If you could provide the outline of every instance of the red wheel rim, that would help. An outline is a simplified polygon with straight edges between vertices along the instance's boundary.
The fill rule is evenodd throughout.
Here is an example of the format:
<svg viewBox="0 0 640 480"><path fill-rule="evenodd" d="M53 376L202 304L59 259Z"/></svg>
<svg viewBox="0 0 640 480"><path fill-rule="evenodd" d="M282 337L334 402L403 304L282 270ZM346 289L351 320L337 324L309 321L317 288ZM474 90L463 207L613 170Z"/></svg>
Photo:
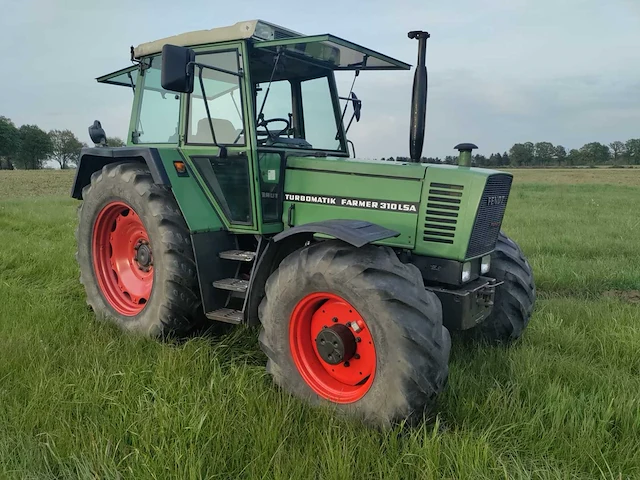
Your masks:
<svg viewBox="0 0 640 480"><path fill-rule="evenodd" d="M143 310L150 297L153 284L153 258L148 233L137 213L126 203L117 201L107 204L99 213L94 224L92 246L94 270L101 291L104 297L114 310L125 316L135 316Z"/></svg>
<svg viewBox="0 0 640 480"><path fill-rule="evenodd" d="M333 402L343 404L355 402L363 397L372 385L376 367L376 351L370 331L362 317L351 304L339 296L330 293L316 292L303 297L294 308L290 318L290 348L295 365L306 383L320 396ZM334 327L338 325L345 325L355 341L355 354L337 364L328 363L318 351L319 334L326 328Z"/></svg>

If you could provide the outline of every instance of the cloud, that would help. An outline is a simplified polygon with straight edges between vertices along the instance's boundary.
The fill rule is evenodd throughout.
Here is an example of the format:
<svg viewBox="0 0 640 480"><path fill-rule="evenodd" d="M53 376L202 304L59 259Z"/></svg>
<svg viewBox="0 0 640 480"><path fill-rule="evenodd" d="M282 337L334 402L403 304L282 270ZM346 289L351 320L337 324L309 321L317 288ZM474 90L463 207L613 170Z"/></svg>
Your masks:
<svg viewBox="0 0 640 480"><path fill-rule="evenodd" d="M506 76L499 78L485 78L471 71L458 69L441 73L438 80L431 82L428 103L425 155L442 157L453 153L454 144L468 141L478 144L482 154L508 150L515 142L534 141L550 141L572 149L592 141L608 142L639 137L640 113L640 82L634 79L622 78L609 74L581 76L575 75L551 78L544 81ZM351 129L350 136L356 144L358 154L367 157L408 155L409 100L410 78L398 83L374 80L365 84L364 73L356 90L364 102L362 122Z"/></svg>
<svg viewBox="0 0 640 480"><path fill-rule="evenodd" d="M429 92L425 154L443 156L453 153L453 145L462 141L474 141L484 154L508 149L514 142L546 140L576 148L589 141L608 141L640 136L635 125L640 125L639 87L640 69L636 51L640 41L640 5L637 0L563 0L503 0L440 2L372 0L360 5L331 0L309 5L302 9L273 10L272 4L247 0L240 11L310 34L330 32L408 62L415 63L417 43L406 38L408 30L425 29L433 34L428 46ZM127 136L132 96L129 88L98 85L93 78L128 65L128 46L182 32L231 24L243 19L236 4L213 4L204 0L193 0L185 10L166 0L92 2L69 0L65 2L5 0L0 21L0 56L5 74L0 77L0 115L10 116L16 123L35 123L46 129L69 128L88 143L87 126L97 117L110 135ZM412 72L365 72L359 77L355 90L364 103L362 121L349 132L361 157L407 155ZM351 76L341 74L341 92L349 88Z"/></svg>

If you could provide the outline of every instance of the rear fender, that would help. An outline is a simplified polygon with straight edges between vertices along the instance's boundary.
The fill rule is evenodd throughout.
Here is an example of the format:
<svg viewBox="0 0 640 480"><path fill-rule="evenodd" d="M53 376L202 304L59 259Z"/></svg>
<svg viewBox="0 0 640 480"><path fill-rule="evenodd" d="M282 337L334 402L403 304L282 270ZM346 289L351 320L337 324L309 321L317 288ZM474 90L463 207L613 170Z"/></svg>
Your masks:
<svg viewBox="0 0 640 480"><path fill-rule="evenodd" d="M156 184L165 185L170 187L171 183L160 157L157 148L133 147L119 147L115 148L103 147L97 147L93 148L82 148L71 193L72 198L82 200L82 189L90 183L91 177L93 173L100 170L106 165L125 160L134 161L146 164L149 169L153 179Z"/></svg>

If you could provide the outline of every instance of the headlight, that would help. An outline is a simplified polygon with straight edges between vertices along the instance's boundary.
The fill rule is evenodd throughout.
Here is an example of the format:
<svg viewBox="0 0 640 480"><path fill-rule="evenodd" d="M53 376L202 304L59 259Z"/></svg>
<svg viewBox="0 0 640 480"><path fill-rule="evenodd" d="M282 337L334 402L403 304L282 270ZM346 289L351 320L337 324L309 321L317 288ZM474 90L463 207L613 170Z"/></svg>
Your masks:
<svg viewBox="0 0 640 480"><path fill-rule="evenodd" d="M487 255L481 258L481 274L489 273L491 260L491 255Z"/></svg>
<svg viewBox="0 0 640 480"><path fill-rule="evenodd" d="M467 262L463 264L461 278L462 282L464 283L469 281L471 277L471 262Z"/></svg>

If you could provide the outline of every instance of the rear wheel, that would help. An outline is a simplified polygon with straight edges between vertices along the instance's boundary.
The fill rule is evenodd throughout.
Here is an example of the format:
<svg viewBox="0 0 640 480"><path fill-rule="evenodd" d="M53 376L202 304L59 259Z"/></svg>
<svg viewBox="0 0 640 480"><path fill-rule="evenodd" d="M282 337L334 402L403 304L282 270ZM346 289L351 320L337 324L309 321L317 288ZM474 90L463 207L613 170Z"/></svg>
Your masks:
<svg viewBox="0 0 640 480"><path fill-rule="evenodd" d="M507 343L515 341L522 335L528 324L534 308L536 296L535 284L532 269L519 246L504 233L500 232L491 260L491 266L488 275L504 283L496 288L493 311L485 321L464 333L473 339L489 341L495 343Z"/></svg>
<svg viewBox="0 0 640 480"><path fill-rule="evenodd" d="M170 190L154 183L146 166L138 163L118 163L108 165L92 175L91 183L83 189L83 202L78 211L79 220L76 238L78 246L77 257L80 269L80 279L85 288L87 301L98 317L111 321L123 329L151 336L184 335L201 321L200 302L196 270L188 229Z"/></svg>
<svg viewBox="0 0 640 480"><path fill-rule="evenodd" d="M437 395L446 385L450 344L449 332L442 324L441 304L435 294L425 290L420 272L414 266L402 264L391 249L372 246L356 248L339 241L324 241L301 249L286 257L266 283L266 295L260 306L260 318L263 327L260 336L261 347L268 357L267 369L277 384L294 395L314 403L332 404L340 411L357 416L368 422L385 426L403 420L414 421L421 418L425 408L433 407Z"/></svg>

